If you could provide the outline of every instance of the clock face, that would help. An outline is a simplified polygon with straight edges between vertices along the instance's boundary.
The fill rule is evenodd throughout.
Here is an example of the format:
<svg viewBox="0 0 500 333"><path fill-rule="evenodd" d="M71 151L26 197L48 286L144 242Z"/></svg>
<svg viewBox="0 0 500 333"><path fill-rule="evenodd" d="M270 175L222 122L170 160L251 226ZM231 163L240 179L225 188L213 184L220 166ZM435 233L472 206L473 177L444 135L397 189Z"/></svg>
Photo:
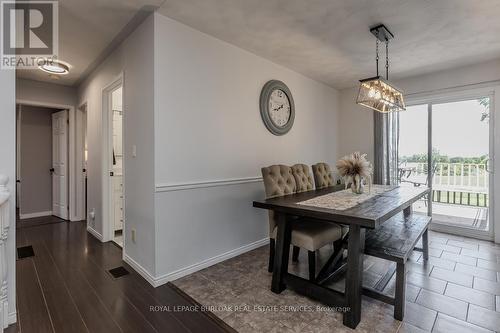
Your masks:
<svg viewBox="0 0 500 333"><path fill-rule="evenodd" d="M279 136L284 135L290 131L294 123L295 115L295 106L291 91L282 81L276 80L269 80L264 86L261 91L259 104L261 117L267 129L273 134Z"/></svg>
<svg viewBox="0 0 500 333"><path fill-rule="evenodd" d="M290 119L291 113L291 109L290 102L287 95L283 90L279 89L274 89L269 98L268 106L268 110L269 116L271 120L275 125L279 127L283 127L287 124Z"/></svg>

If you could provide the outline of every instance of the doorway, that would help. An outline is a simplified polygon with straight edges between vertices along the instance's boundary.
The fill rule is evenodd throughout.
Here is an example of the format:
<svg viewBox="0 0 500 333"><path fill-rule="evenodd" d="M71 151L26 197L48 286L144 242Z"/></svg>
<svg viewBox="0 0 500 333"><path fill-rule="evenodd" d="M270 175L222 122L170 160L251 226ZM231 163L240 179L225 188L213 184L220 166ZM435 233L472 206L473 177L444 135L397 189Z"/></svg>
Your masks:
<svg viewBox="0 0 500 333"><path fill-rule="evenodd" d="M47 216L55 216L65 220L69 220L68 189L68 110L34 105L22 104L18 103L16 108L17 134L16 146L17 158L16 175L18 206L19 218L22 220Z"/></svg>
<svg viewBox="0 0 500 333"><path fill-rule="evenodd" d="M108 218L107 227L109 239L122 248L124 245L124 223L125 219L124 212L124 161L123 138L124 134L123 127L124 112L123 105L123 91L122 80L121 77L105 89L103 94L105 110L105 115L107 115L107 127L105 132L107 132L108 141L105 160L107 164L106 182L107 188L107 205L105 204Z"/></svg>
<svg viewBox="0 0 500 333"><path fill-rule="evenodd" d="M487 93L464 96L444 97L418 103L408 106L407 111L400 114L399 180L402 186L431 187L432 193L427 200L421 201L414 206L417 212L431 214L433 218L431 229L467 236L489 239L493 237L492 223L490 217L492 216L493 162L490 158L493 151L493 116L491 112L494 95Z"/></svg>

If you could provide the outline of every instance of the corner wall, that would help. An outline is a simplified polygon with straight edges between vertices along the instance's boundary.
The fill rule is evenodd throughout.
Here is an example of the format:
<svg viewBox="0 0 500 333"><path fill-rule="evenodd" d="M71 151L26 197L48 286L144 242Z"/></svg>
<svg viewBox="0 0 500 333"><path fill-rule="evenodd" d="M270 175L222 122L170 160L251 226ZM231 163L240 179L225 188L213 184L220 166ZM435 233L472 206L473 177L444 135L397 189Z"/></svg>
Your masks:
<svg viewBox="0 0 500 333"><path fill-rule="evenodd" d="M161 284L269 242L267 213L252 207L252 200L265 197L260 172L261 167L277 163L286 164L304 163L310 165L320 161L333 163L337 154L338 122L338 94L336 90L232 45L205 34L159 14L155 14L155 134L156 284ZM259 110L259 97L263 85L270 79L279 79L286 83L292 92L296 108L295 123L290 132L283 136L274 136L264 127Z"/></svg>
<svg viewBox="0 0 500 333"><path fill-rule="evenodd" d="M103 146L106 140L103 136L104 115L102 111L103 101L102 90L123 74L124 110L124 157L125 221L124 239L126 251L123 256L139 270L147 275L154 275L155 270L154 235L154 170L153 103L154 99L153 46L153 16L151 15L84 81L78 88L78 106L87 103L88 157L88 210L94 208L96 212L95 220L89 219L88 225L98 237L103 235L103 218L102 195L107 164L103 151ZM137 230L135 244L130 240L130 229ZM137 157L132 157L132 145L137 146Z"/></svg>

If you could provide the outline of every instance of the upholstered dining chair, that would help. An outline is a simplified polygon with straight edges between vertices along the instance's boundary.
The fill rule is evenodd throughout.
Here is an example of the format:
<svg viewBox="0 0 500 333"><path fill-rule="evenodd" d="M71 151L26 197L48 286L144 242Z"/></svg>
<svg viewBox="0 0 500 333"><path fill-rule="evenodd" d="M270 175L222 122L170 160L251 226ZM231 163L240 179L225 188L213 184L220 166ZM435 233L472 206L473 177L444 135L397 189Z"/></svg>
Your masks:
<svg viewBox="0 0 500 333"><path fill-rule="evenodd" d="M298 255L298 251L294 248L303 248L308 250L309 280L314 281L316 272L316 251L326 245L334 242L342 238L342 231L341 227L335 224L324 223L312 220L306 220L297 218L292 225L291 243L294 247L293 259L297 261ZM267 198L289 195L297 192L297 182L291 167L284 165L273 165L261 169ZM270 247L268 272L272 272L274 262L276 232L277 232L275 215L273 211L269 211L269 225ZM300 184L301 191L312 189L312 178L310 175L308 167L306 165L307 174L300 175L300 169L304 172L304 166L300 167L296 166L297 176L308 181Z"/></svg>
<svg viewBox="0 0 500 333"><path fill-rule="evenodd" d="M313 173L315 184L316 189L320 189L330 187L335 185L335 184L329 164L321 162L313 165L312 166Z"/></svg>

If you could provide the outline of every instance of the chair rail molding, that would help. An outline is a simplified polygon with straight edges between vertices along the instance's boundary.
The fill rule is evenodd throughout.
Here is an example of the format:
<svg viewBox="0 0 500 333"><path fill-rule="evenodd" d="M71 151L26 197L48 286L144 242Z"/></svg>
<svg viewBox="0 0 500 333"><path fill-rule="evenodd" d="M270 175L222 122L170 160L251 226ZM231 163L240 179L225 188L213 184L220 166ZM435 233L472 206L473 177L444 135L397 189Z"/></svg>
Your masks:
<svg viewBox="0 0 500 333"><path fill-rule="evenodd" d="M257 176L255 177L249 177L235 178L215 180L208 180L193 182L178 183L162 184L156 184L155 192L165 192L187 190L192 189L212 187L233 185L240 184L262 182L262 176Z"/></svg>
<svg viewBox="0 0 500 333"><path fill-rule="evenodd" d="M7 184L10 179L6 176L0 174L0 326L2 330L9 325L8 300L8 284L7 280L9 265L6 245L9 233L9 202L10 194L7 188Z"/></svg>

